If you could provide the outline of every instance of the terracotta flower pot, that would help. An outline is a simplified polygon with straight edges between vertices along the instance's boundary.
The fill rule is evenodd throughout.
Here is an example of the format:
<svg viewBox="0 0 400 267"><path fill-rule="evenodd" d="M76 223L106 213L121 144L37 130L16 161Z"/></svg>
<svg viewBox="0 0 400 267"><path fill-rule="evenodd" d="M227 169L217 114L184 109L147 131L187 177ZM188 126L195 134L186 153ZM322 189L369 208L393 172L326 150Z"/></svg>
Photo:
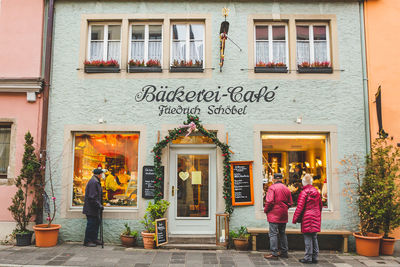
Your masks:
<svg viewBox="0 0 400 267"><path fill-rule="evenodd" d="M387 238L382 238L381 243L380 250L381 254L386 255L393 255L394 251L394 248L396 239L394 238L389 237Z"/></svg>
<svg viewBox="0 0 400 267"><path fill-rule="evenodd" d="M126 235L122 235L121 233L120 238L121 242L123 246L128 247L132 247L136 245L136 237L134 236Z"/></svg>
<svg viewBox="0 0 400 267"><path fill-rule="evenodd" d="M51 247L56 245L58 240L59 229L61 228L61 225L57 224L51 224L49 228L48 226L47 228L48 224L40 224L33 226L33 228L35 233L36 245L38 247Z"/></svg>
<svg viewBox="0 0 400 267"><path fill-rule="evenodd" d="M379 256L380 240L382 239L383 235L383 234L368 233L366 237L360 234L362 233L353 233L354 238L355 236L356 244L356 250L357 254L364 256L373 257Z"/></svg>
<svg viewBox="0 0 400 267"><path fill-rule="evenodd" d="M233 240L236 250L239 250L244 251L248 249L248 239L234 238L233 239Z"/></svg>
<svg viewBox="0 0 400 267"><path fill-rule="evenodd" d="M144 248L147 249L154 249L155 245L155 239L154 241L155 233L141 232L141 234L143 238Z"/></svg>

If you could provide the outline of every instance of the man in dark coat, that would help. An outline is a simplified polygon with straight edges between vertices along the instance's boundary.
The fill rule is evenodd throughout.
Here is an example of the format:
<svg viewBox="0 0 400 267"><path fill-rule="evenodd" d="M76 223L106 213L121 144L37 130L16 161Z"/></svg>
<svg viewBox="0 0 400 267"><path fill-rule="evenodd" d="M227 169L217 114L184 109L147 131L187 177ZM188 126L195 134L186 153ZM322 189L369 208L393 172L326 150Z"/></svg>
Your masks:
<svg viewBox="0 0 400 267"><path fill-rule="evenodd" d="M290 190L282 183L282 174L276 172L273 179L274 184L270 186L267 193L264 211L267 215L267 219L269 223L269 227L270 249L272 252L272 254L264 255L264 258L269 259L277 259L279 256L284 258L288 258L288 246L287 237L285 231L288 220L288 209L292 204L292 199ZM278 234L280 239L281 249L281 254L278 253Z"/></svg>
<svg viewBox="0 0 400 267"><path fill-rule="evenodd" d="M101 213L104 208L102 204L102 188L100 182L101 176L104 171L98 168L93 170L93 174L94 174L87 184L85 191L85 197L84 201L83 212L87 218L87 224L85 234L84 245L90 247L95 247L101 244L101 240L98 240L98 235L100 223L100 217Z"/></svg>

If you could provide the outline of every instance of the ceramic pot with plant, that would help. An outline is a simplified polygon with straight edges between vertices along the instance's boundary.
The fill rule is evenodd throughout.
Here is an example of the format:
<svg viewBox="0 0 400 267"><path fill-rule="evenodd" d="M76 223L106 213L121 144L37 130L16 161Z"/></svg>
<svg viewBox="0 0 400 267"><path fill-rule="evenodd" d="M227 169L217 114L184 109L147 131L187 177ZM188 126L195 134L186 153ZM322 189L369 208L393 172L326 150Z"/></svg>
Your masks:
<svg viewBox="0 0 400 267"><path fill-rule="evenodd" d="M249 240L250 234L247 233L247 230L245 226L241 226L237 231L232 230L231 232L230 230L230 236L233 240L234 245L236 250L240 250L243 251L248 249Z"/></svg>
<svg viewBox="0 0 400 267"><path fill-rule="evenodd" d="M130 227L126 222L124 225L125 228L123 232L121 233L120 238L122 245L128 247L132 247L136 245L137 238L138 236L138 232L136 231L132 231Z"/></svg>
<svg viewBox="0 0 400 267"><path fill-rule="evenodd" d="M8 208L16 222L16 228L13 233L15 234L17 246L24 246L31 245L32 236L33 232L27 228L30 221L37 210L37 200L40 199L40 191L37 187L41 180L40 164L38 158L35 153L34 143L32 135L28 131L25 136L24 154L22 161L23 166L22 166L20 174L16 180L17 191L13 197L11 206Z"/></svg>
<svg viewBox="0 0 400 267"><path fill-rule="evenodd" d="M154 202L151 201L149 202L143 219L141 222L143 225L145 229L145 231L141 232L141 234L143 238L144 248L147 249L153 249L155 246L155 220L163 218L164 215L170 204L168 201L164 200L159 200Z"/></svg>

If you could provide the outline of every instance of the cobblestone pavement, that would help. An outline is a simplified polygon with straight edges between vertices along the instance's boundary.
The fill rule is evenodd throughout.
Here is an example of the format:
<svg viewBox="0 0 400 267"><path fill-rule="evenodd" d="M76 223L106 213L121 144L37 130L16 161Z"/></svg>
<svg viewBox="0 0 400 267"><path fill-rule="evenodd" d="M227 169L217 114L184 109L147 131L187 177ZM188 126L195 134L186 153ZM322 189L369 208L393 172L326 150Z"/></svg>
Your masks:
<svg viewBox="0 0 400 267"><path fill-rule="evenodd" d="M249 267L258 266L304 266L297 260L303 257L303 251L294 251L289 253L289 259L270 260L266 260L262 257L265 252L240 252L233 250L203 251L191 251L158 249L152 250L146 250L139 248L126 248L116 245L106 245L103 250L101 247L92 248L84 247L80 244L72 244L68 243L49 248L39 248L32 246L26 247L4 246L0 246L0 266L105 266L109 267L114 266L122 267L126 266L143 267L176 267L193 266L197 267L220 266L224 267L239 266ZM400 256L363 257L352 254L344 254L332 251L321 252L318 264L307 265L310 266L336 266L340 267L357 266L400 266Z"/></svg>

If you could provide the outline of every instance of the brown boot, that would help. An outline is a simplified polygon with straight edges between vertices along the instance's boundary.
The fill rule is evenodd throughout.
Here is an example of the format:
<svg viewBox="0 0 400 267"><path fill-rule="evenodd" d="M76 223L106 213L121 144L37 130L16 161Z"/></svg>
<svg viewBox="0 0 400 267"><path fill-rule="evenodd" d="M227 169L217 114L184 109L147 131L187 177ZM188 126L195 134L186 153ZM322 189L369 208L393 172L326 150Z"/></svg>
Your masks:
<svg viewBox="0 0 400 267"><path fill-rule="evenodd" d="M279 257L277 255L269 254L265 254L264 257L265 259L272 260L278 260Z"/></svg>

